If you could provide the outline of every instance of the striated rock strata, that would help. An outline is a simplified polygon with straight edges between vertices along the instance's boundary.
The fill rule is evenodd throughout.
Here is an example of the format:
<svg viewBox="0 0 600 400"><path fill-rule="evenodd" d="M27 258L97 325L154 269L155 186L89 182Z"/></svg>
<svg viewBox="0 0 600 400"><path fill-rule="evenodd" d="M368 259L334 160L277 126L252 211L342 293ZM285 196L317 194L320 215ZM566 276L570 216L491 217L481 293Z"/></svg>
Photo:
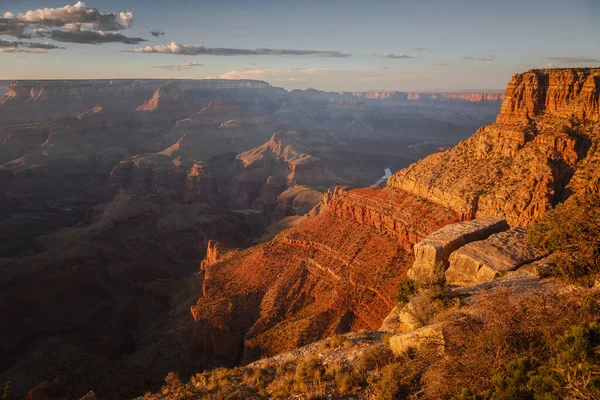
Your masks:
<svg viewBox="0 0 600 400"><path fill-rule="evenodd" d="M574 193L592 190L600 186L600 134L598 92L597 82L600 78L600 69L570 69L566 70L538 70L516 75L508 86L500 115L495 123L478 130L476 134L446 152L434 154L393 175L388 181L388 186L405 190L452 208L465 220L487 215L504 216L511 225L528 225L554 205Z"/></svg>
<svg viewBox="0 0 600 400"><path fill-rule="evenodd" d="M272 241L244 250L233 250L204 263L204 294L192 309L194 324L194 343L199 354L212 357L226 364L252 360L262 355L276 354L336 333L363 328L377 329L385 316L393 306L397 282L405 273L413 261L412 246L431 232L457 219L457 215L450 210L405 192L377 189L344 190L340 188L327 194L323 202L313 216L280 233Z"/></svg>

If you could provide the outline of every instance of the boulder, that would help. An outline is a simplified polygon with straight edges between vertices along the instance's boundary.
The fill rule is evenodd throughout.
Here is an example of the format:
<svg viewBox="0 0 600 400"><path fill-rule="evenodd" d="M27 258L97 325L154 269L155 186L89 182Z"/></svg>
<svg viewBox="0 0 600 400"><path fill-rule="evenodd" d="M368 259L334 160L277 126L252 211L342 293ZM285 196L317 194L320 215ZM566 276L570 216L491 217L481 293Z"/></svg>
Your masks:
<svg viewBox="0 0 600 400"><path fill-rule="evenodd" d="M505 220L497 217L484 217L473 220L455 223L448 225L428 236L423 240L414 246L415 261L412 267L408 272L408 276L412 279L418 281L422 281L431 280L442 276L448 265L448 260L453 251L471 242L486 239L491 235L500 232L508 230L509 226Z"/></svg>
<svg viewBox="0 0 600 400"><path fill-rule="evenodd" d="M447 283L455 285L470 285L492 280L510 271L514 271L521 266L542 258L546 254L528 245L526 241L526 228L520 227L493 235L485 240L470 243L453 252L449 259L450 265L445 274Z"/></svg>
<svg viewBox="0 0 600 400"><path fill-rule="evenodd" d="M390 348L395 355L399 356L411 349L417 349L426 344L432 344L437 346L442 352L445 345L445 339L442 324L436 324L423 327L410 332L393 335L389 341Z"/></svg>
<svg viewBox="0 0 600 400"><path fill-rule="evenodd" d="M413 303L409 302L400 308L394 307L386 317L378 330L393 333L399 333L410 332L422 327L422 323L415 317L415 312Z"/></svg>

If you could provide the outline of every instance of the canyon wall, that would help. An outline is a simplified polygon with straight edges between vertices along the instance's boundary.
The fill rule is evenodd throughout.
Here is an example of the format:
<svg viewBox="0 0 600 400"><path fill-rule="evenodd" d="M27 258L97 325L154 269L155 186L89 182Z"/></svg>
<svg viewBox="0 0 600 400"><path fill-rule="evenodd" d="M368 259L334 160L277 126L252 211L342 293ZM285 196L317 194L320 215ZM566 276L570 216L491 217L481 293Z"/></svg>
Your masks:
<svg viewBox="0 0 600 400"><path fill-rule="evenodd" d="M513 76L508 85L500 113L497 119L497 123L514 123L525 122L543 115L549 115L559 118L576 118L584 120L600 121L600 68L592 69L568 69L534 70Z"/></svg>
<svg viewBox="0 0 600 400"><path fill-rule="evenodd" d="M501 110L496 122L478 130L474 135L446 152L434 154L397 173L388 180L388 187L406 190L456 210L464 220L487 215L504 216L511 225L529 225L554 205L575 193L598 189L600 180L600 153L598 149L600 138L598 81L600 77L600 69L561 69L557 70L537 70L515 75L509 84Z"/></svg>
<svg viewBox="0 0 600 400"><path fill-rule="evenodd" d="M447 100L460 100L470 102L499 102L504 99L504 95L499 92L396 92L392 92L383 91L381 92L374 91L372 92L340 92L339 94L343 96L350 96L373 100L394 101L429 101L436 100L440 101Z"/></svg>

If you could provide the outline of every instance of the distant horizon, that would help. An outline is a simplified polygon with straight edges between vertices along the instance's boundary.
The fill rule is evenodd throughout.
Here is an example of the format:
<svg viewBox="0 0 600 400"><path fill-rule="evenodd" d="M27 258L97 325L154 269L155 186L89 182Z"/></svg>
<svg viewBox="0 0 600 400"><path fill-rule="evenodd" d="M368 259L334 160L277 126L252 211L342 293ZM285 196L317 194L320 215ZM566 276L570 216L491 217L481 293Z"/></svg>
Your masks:
<svg viewBox="0 0 600 400"><path fill-rule="evenodd" d="M485 89L470 89L466 88L460 89L427 89L405 90L377 89L355 90L350 89L344 90L324 90L317 87L308 87L304 88L288 89L284 87L273 84L269 81L257 79L238 79L216 78L160 78L137 77L133 78L78 78L74 79L66 78L51 78L47 79L43 78L21 79L0 79L0 82L8 83L17 82L48 81L65 81L69 82L86 81L120 81L139 80L162 81L245 81L264 82L275 88L279 88L291 92L296 90L305 91L311 89L327 93L350 93L354 92L371 93L450 93L504 93L507 88Z"/></svg>

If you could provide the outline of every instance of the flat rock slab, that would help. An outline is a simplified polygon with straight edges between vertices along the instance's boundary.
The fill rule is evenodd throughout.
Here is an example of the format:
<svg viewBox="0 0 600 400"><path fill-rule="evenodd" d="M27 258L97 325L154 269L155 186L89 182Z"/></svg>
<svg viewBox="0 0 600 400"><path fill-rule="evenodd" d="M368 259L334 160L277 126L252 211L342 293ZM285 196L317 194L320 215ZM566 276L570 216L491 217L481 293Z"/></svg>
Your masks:
<svg viewBox="0 0 600 400"><path fill-rule="evenodd" d="M446 283L461 286L476 284L492 280L518 268L523 265L537 260L543 257L545 253L528 245L526 241L526 228L521 227L492 235L488 239L470 243L453 252L449 259L450 266L446 272Z"/></svg>
<svg viewBox="0 0 600 400"><path fill-rule="evenodd" d="M432 324L409 332L391 336L389 340L389 346L393 353L397 356L401 355L411 349L417 349L424 345L431 344L437 347L441 351L443 351L445 344L445 339L442 324Z"/></svg>
<svg viewBox="0 0 600 400"><path fill-rule="evenodd" d="M474 241L481 241L496 233L506 231L510 228L507 222L501 218L489 216L467 221L455 223L446 226L430 235L414 246L415 257L415 261L412 267L408 272L410 278L418 281L436 276L437 275L441 276L448 265L448 261L450 256L454 251L467 244Z"/></svg>

